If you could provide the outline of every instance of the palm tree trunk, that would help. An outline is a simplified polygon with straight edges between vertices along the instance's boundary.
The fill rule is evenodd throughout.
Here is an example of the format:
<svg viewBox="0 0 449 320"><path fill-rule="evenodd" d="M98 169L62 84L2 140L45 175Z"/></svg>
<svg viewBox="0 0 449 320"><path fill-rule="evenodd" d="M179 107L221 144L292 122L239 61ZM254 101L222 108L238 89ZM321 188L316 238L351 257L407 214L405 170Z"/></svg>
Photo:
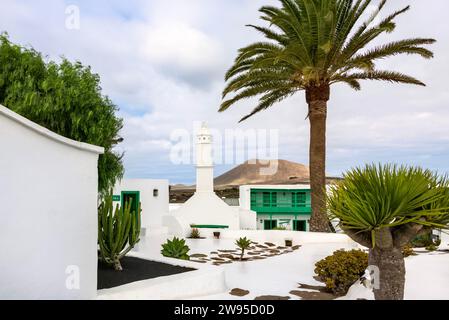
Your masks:
<svg viewBox="0 0 449 320"><path fill-rule="evenodd" d="M404 258L401 249L393 247L386 249L382 249L376 246L374 249L370 249L369 258L369 266L376 266L378 274L374 274L375 279L374 283L375 285L374 290L375 300L404 300L405 274L405 267ZM375 286L377 282L378 286Z"/></svg>
<svg viewBox="0 0 449 320"><path fill-rule="evenodd" d="M326 150L326 132L327 104L330 94L330 88L328 84L310 87L306 90L306 98L309 108L310 134L309 164L310 172L311 196L312 215L310 222L310 231L315 232L330 232L329 223L326 212L325 198L326 176L325 172Z"/></svg>

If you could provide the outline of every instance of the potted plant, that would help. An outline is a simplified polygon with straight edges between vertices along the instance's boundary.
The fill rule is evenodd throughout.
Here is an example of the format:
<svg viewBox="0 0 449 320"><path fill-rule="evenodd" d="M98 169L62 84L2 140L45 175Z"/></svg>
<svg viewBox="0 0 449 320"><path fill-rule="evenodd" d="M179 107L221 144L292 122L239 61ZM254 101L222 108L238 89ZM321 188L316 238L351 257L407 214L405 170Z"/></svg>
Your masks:
<svg viewBox="0 0 449 320"><path fill-rule="evenodd" d="M220 234L222 234L218 231L217 231L213 232L213 234L215 239L219 239L220 238Z"/></svg>

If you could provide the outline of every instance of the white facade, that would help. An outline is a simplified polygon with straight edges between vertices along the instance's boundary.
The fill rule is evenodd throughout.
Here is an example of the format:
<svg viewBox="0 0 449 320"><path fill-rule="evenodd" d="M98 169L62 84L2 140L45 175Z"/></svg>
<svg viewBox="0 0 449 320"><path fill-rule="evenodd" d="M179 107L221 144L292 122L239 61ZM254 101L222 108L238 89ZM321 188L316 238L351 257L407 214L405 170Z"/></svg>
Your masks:
<svg viewBox="0 0 449 320"><path fill-rule="evenodd" d="M98 174L97 170L98 156L104 152L102 148L70 140L39 126L4 107L0 106L0 198L2 204L0 211L0 299L91 299L96 297L97 287L97 198Z"/></svg>
<svg viewBox="0 0 449 320"><path fill-rule="evenodd" d="M213 171L212 148L212 137L209 130L204 123L197 136L196 153L196 175L197 179L196 184L196 192L191 198L178 209L170 211L170 214L164 217L164 225L168 227L170 233L182 236L188 235L192 225L209 226L220 226L225 227L231 230L248 229L255 229L254 221L255 213L251 211L237 207L232 207L227 204L215 194L213 180L214 176Z"/></svg>
<svg viewBox="0 0 449 320"><path fill-rule="evenodd" d="M169 210L169 184L168 180L144 179L122 179L114 188L114 205L118 204L122 205L123 196L128 192L134 192L138 193L142 211L141 216L141 226L144 235L148 235L152 232L159 232L162 227L162 217L168 214Z"/></svg>
<svg viewBox="0 0 449 320"><path fill-rule="evenodd" d="M291 213L280 214L278 213L274 216L267 213L259 213L255 215L256 222L256 226L258 230L265 230L265 221L272 220L276 221L276 227L284 227L288 230L293 230L293 221L298 221L304 224L304 231L309 231L309 226L310 214L305 214L295 215ZM248 210L251 210L251 190L255 189L274 190L310 190L310 185L243 185L245 186L240 186L239 193L240 200L239 198L241 208ZM278 195L277 199L282 202L282 195ZM285 199L285 201L291 201L291 199Z"/></svg>

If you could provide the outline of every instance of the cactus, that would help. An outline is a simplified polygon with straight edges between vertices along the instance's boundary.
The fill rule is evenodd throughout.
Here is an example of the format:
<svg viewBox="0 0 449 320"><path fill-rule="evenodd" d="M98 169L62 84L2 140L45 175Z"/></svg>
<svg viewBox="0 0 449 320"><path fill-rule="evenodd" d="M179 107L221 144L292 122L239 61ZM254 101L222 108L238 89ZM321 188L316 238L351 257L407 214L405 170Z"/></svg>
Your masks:
<svg viewBox="0 0 449 320"><path fill-rule="evenodd" d="M108 194L100 205L98 211L98 240L100 251L100 259L108 264L113 266L116 271L123 271L120 261L140 240L141 218L141 207L139 202L137 212L131 212L131 201L125 204L124 209L117 205L114 212L112 196Z"/></svg>

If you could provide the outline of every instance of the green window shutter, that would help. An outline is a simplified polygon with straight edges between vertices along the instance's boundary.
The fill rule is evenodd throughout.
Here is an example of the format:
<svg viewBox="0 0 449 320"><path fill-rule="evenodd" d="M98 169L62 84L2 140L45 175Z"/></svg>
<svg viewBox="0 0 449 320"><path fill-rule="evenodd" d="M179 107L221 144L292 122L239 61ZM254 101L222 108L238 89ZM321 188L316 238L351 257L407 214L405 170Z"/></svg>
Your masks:
<svg viewBox="0 0 449 320"><path fill-rule="evenodd" d="M274 192L272 193L271 194L271 206L273 207L277 207L277 194L278 193Z"/></svg>

